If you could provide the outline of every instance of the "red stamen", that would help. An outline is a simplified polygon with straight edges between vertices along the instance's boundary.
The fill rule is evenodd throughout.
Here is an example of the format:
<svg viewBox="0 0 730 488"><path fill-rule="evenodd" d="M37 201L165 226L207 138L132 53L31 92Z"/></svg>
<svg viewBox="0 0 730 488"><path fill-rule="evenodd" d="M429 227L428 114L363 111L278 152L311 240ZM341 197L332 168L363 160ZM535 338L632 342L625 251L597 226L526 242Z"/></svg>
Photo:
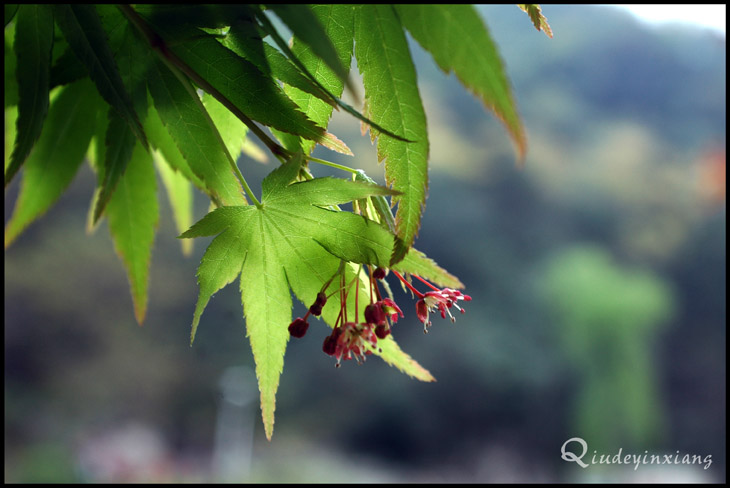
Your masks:
<svg viewBox="0 0 730 488"><path fill-rule="evenodd" d="M396 271L392 269L392 272L415 294L418 298L422 298L425 296L417 290Z"/></svg>
<svg viewBox="0 0 730 488"><path fill-rule="evenodd" d="M424 279L417 275L412 275L423 283L430 287L432 290L436 291L440 291L440 290L430 283Z"/></svg>

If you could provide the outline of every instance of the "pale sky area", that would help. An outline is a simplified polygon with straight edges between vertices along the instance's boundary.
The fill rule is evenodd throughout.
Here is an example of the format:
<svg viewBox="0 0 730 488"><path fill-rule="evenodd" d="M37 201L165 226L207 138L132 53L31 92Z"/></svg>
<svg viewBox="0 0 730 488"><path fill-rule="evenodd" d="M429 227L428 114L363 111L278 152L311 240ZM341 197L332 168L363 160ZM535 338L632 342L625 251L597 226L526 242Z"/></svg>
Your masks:
<svg viewBox="0 0 730 488"><path fill-rule="evenodd" d="M629 10L637 16L651 23L679 22L696 24L711 28L726 35L726 4L678 5L671 4L665 5L614 5L613 6Z"/></svg>

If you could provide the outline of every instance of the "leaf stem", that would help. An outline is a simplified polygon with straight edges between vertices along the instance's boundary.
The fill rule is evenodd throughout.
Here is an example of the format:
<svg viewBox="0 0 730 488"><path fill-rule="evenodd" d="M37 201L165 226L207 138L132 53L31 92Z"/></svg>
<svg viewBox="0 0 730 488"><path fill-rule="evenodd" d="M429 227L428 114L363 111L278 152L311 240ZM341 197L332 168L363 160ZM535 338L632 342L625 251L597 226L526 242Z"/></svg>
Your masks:
<svg viewBox="0 0 730 488"><path fill-rule="evenodd" d="M345 171L356 174L361 170L351 168L340 164L324 160L310 156L305 156L306 160L313 162L323 165L328 166Z"/></svg>

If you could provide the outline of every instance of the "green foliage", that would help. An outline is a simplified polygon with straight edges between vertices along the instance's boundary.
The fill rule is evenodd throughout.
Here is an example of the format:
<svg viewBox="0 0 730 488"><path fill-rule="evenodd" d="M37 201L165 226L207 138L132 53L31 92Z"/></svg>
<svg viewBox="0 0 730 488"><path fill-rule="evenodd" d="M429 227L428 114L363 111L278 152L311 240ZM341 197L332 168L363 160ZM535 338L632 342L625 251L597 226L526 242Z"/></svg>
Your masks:
<svg viewBox="0 0 730 488"><path fill-rule="evenodd" d="M646 354L658 328L672 316L672 294L662 280L647 272L621 268L601 248L577 247L562 252L550 260L544 278L545 294L560 327L557 332L562 346L571 364L582 372L584 388L579 391L577 402L577 429L597 444L610 448L623 445L622 441L627 440L637 447L656 440L662 418L653 387L655 383L651 357ZM613 418L612 423L606 424L606 417Z"/></svg>
<svg viewBox="0 0 730 488"><path fill-rule="evenodd" d="M147 142L138 117L129 94L125 88L111 49L107 42L107 35L95 7L91 5L55 5L54 11L55 20L72 50L77 57L87 68L90 78L95 84L101 96L130 126L135 135L146 147Z"/></svg>
<svg viewBox="0 0 730 488"><path fill-rule="evenodd" d="M391 252L392 238L386 230L376 223L347 212L340 212L322 208L376 195L388 195L394 192L379 186L332 178L319 178L303 182L289 184L299 173L301 159L299 155L263 179L261 206L222 207L210 213L180 237L189 238L219 234L206 251L198 271L200 294L193 321L191 342L195 335L201 315L211 296L239 275L247 332L254 355L262 402L262 413L268 438L273 430L274 400L289 334L282 325L291 322L291 303L289 287L303 303L311 302L326 282L334 275L342 261L386 265ZM391 361L406 371L411 359L404 355L395 356L391 350ZM333 326L337 317L333 314L324 318Z"/></svg>
<svg viewBox="0 0 730 488"><path fill-rule="evenodd" d="M314 5L312 10L330 38L342 64L348 64L352 57L354 28L353 19L354 12L351 6L345 5ZM335 97L341 96L344 88L344 81L320 58L304 43L295 38L291 49L292 59L298 60L304 70L312 75L318 84ZM285 92L300 108L306 115L318 125L322 127L326 126L332 114L333 108L326 100L322 100L303 92L295 86L290 84L284 87ZM299 143L305 154L310 154L316 146L312 141L302 140ZM296 148L297 141L293 141L282 134L280 138L287 148Z"/></svg>
<svg viewBox="0 0 730 488"><path fill-rule="evenodd" d="M409 142L384 137L378 138L378 158L385 161L387 183L404 195L393 200L400 203L396 215L396 234L407 248L412 244L418 231L427 191L428 138L425 115L418 90L416 75L403 29L395 11L388 5L364 5L357 8L355 22L355 54L365 87L365 115L382 125L391 127ZM379 133L371 127L371 139L375 140Z"/></svg>
<svg viewBox="0 0 730 488"><path fill-rule="evenodd" d="M138 322L142 323L146 312L147 296L147 286L151 253L158 216L158 206L156 192L156 182L151 156L137 143L134 147L127 170L119 181L118 187L108 204L109 229L116 249L125 264L130 282L135 313Z"/></svg>
<svg viewBox="0 0 730 488"><path fill-rule="evenodd" d="M58 199L70 182L83 161L84 155L94 133L95 123L100 106L99 99L88 79L65 86L52 103L41 135L29 157L24 164L23 180L13 214L5 229L5 247L11 244L15 239L27 226L41 215Z"/></svg>
<svg viewBox="0 0 730 488"><path fill-rule="evenodd" d="M245 5L131 6L96 5L5 6L5 75L6 140L13 141L10 157L6 144L5 186L23 169L19 197L5 233L5 247L59 198L87 156L98 177L88 224L93 227L106 215L114 245L128 273L136 320L141 324L146 313L149 270L158 216L156 166L183 238L214 236L197 271L200 292L193 319L192 336L211 296L240 275L242 302L259 381L266 436L272 435L276 393L290 331L292 302L290 292L306 305L321 309L321 318L334 329L330 340L338 339L337 360L374 354L415 378L432 382L432 375L397 347L389 328L403 314L391 298L382 296L374 274L390 268L419 300L418 318L428 326L426 309L444 316L458 301L471 299L455 290L463 283L412 247L419 230L427 194L429 145L426 119L406 35L406 28L447 72L451 71L504 122L523 156L526 141L501 61L484 25L470 6L275 5L266 7ZM386 187L377 185L361 171L309 156L317 145L352 156L346 144L326 130L334 109L341 108L369 127L385 169ZM260 199L254 194L236 161L253 133L282 164L263 180ZM361 112L340 99L345 88L357 98L357 89L347 74L354 54L363 77L364 107ZM193 185L217 207L193 226ZM351 179L314 177L309 162L332 166L350 173ZM415 276L448 288L420 293L410 280ZM272 14L282 21L295 36L288 44L273 27ZM184 239L183 252L191 252L190 240ZM319 304L321 292L332 299ZM352 212L339 207L352 204ZM278 142L260 127L268 128Z"/></svg>
<svg viewBox="0 0 730 488"><path fill-rule="evenodd" d="M526 137L517 112L509 84L496 48L473 6L469 5L428 5L405 4L396 6L400 19L414 38L429 52L442 70L447 73L454 72L461 82L503 121L516 143L520 156L524 157L526 149Z"/></svg>
<svg viewBox="0 0 730 488"><path fill-rule="evenodd" d="M16 38L14 45L16 58L26 60L16 67L19 113L15 148L12 153L9 166L6 170L6 185L23 163L39 136L48 110L49 102L48 96L49 88L50 60L53 41L53 17L48 5L24 5L19 10L17 18Z"/></svg>
<svg viewBox="0 0 730 488"><path fill-rule="evenodd" d="M239 183L231 169L231 159L201 101L189 82L179 80L159 62L155 62L149 72L150 77L148 84L158 115L194 174L203 181L212 200L217 203L225 205L236 205L244 202Z"/></svg>

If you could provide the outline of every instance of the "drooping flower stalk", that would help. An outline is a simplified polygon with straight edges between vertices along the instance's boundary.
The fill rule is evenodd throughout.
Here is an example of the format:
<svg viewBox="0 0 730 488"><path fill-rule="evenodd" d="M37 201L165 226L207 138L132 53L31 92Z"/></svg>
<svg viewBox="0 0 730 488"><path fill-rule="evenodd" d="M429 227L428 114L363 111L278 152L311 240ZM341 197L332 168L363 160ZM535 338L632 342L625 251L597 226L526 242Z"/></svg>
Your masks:
<svg viewBox="0 0 730 488"><path fill-rule="evenodd" d="M339 287L330 295L339 294L340 309L332 331L324 340L322 348L324 352L337 360L336 367L340 365L342 360L354 359L361 364L367 356L378 350L378 341L386 339L391 332L392 327L400 318L404 318L404 313L391 296L382 298L378 282L386 277L386 270L382 268L368 269L369 293L369 302L365 307L363 313L363 322L359 322L360 299L358 285L361 274L360 268L354 278L348 283L342 264L338 270L322 288L304 317L295 319L289 327L292 337L302 337L308 329L307 317L311 315L319 316L328 298L326 291L334 279L339 273ZM432 324L430 314L437 311L443 319L448 315L452 322L456 321L450 309L453 308L464 314L464 309L457 303L461 301L471 301L471 297L451 288L438 288L420 276L411 275L430 289L425 292L419 291L410 280L403 277L398 271L391 271L416 298L416 315L424 327L425 333ZM355 285L354 308L354 320L349 319L347 307L348 296Z"/></svg>
<svg viewBox="0 0 730 488"><path fill-rule="evenodd" d="M399 273L397 271L393 271L396 275L419 299L416 304L416 312L419 319L424 325L424 333L427 333L432 323L429 318L431 312L438 310L442 318L446 318L447 313L453 323L455 319L450 310L453 306L463 314L465 311L456 303L459 301L471 301L471 296L462 294L460 291L449 288L439 289L419 276L413 275L420 281L428 286L432 291L421 293Z"/></svg>

